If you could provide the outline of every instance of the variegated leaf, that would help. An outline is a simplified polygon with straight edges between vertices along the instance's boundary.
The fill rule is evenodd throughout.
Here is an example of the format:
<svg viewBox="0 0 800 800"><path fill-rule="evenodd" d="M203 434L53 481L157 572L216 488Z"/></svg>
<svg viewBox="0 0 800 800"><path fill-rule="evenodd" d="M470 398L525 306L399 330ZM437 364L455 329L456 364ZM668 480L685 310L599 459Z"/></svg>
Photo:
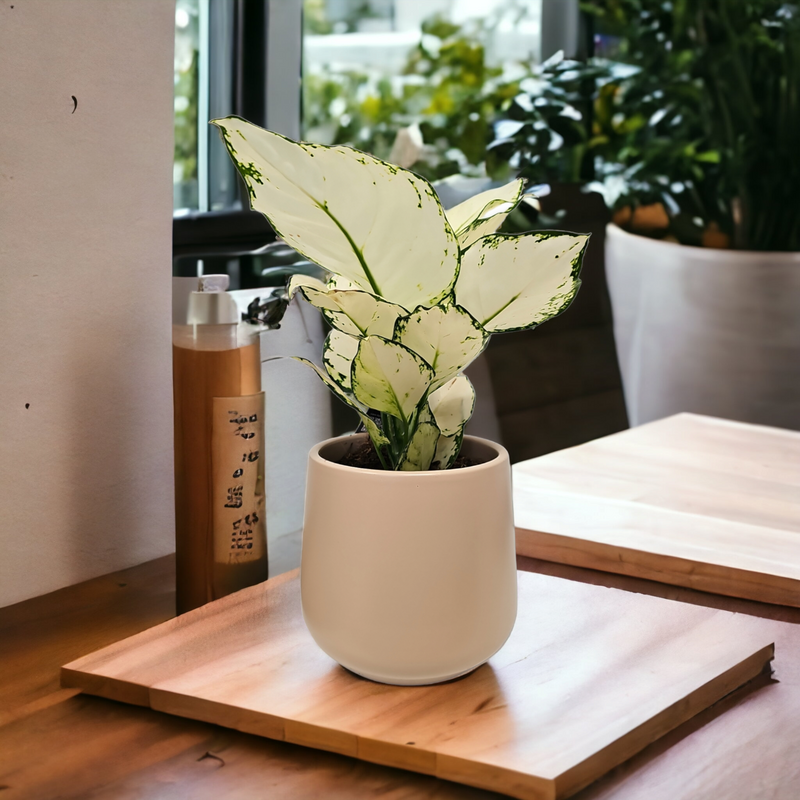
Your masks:
<svg viewBox="0 0 800 800"><path fill-rule="evenodd" d="M323 346L323 363L328 374L333 381L347 392L352 392L352 383L351 379L352 363L359 348L359 339L337 330L332 330L328 335Z"/></svg>
<svg viewBox="0 0 800 800"><path fill-rule="evenodd" d="M427 401L418 409L418 414L414 424L430 423L435 425L435 421Z"/></svg>
<svg viewBox="0 0 800 800"><path fill-rule="evenodd" d="M460 247L464 249L482 237L496 231L521 199L525 181L517 179L501 187L483 192L448 210L447 216L457 236Z"/></svg>
<svg viewBox="0 0 800 800"><path fill-rule="evenodd" d="M444 436L452 436L460 433L473 413L475 400L475 391L467 376L462 374L455 377L446 384L430 394L428 403L436 425Z"/></svg>
<svg viewBox="0 0 800 800"><path fill-rule="evenodd" d="M393 338L422 357L434 370L434 388L441 386L471 363L482 351L488 342L489 336L477 323L469 313L459 306L449 304L430 308L418 308L412 314L398 319Z"/></svg>
<svg viewBox="0 0 800 800"><path fill-rule="evenodd" d="M291 300L297 291L306 287L323 291L327 289L327 284L318 278L309 275L301 274L294 274L290 279L287 288L287 294Z"/></svg>
<svg viewBox="0 0 800 800"><path fill-rule="evenodd" d="M340 386L321 368L309 360L298 356L292 356L293 360L297 361L306 365L313 369L320 378L337 397L343 402L357 411L364 414L368 411L369 407L358 399L353 393L346 390Z"/></svg>
<svg viewBox="0 0 800 800"><path fill-rule="evenodd" d="M463 439L463 431L456 434L449 436L440 435L438 439L436 449L432 463L436 465L438 469L447 469L454 463L458 456L460 451Z"/></svg>
<svg viewBox="0 0 800 800"><path fill-rule="evenodd" d="M331 288L320 281L304 276L294 276L289 285L290 296L294 291L299 290L309 303L320 309L326 319L335 328L352 336L360 336L372 334L391 339L397 318L407 312L402 307L387 302L367 292L360 290L342 290Z"/></svg>
<svg viewBox="0 0 800 800"><path fill-rule="evenodd" d="M421 471L429 469L434 457L440 433L436 425L430 422L421 422L417 427L401 459L399 466L400 471Z"/></svg>
<svg viewBox="0 0 800 800"><path fill-rule="evenodd" d="M295 360L312 368L320 378L333 393L337 397L347 405L355 410L366 429L376 449L389 444L389 441L373 420L367 413L368 407L357 399L352 393L345 390L334 381L319 367L309 360L301 357L291 357Z"/></svg>
<svg viewBox="0 0 800 800"><path fill-rule="evenodd" d="M345 290L358 290L360 289L359 285L344 276L335 274L331 274L327 281L327 286L332 289Z"/></svg>
<svg viewBox="0 0 800 800"><path fill-rule="evenodd" d="M371 417L365 413L359 412L359 417L365 428L377 452L380 453L380 448L390 445L389 440Z"/></svg>
<svg viewBox="0 0 800 800"><path fill-rule="evenodd" d="M428 364L412 351L400 344L377 336L368 336L360 341L358 352L353 363L352 380L353 392L360 402L380 412L389 414L407 422L428 390L433 378L433 372Z"/></svg>
<svg viewBox="0 0 800 800"><path fill-rule="evenodd" d="M364 290L409 309L439 302L451 291L458 269L458 243L432 186L420 176L348 147L298 143L234 117L212 121L219 127L226 146L246 184L252 208L264 214L282 238L297 251L332 272L348 278Z"/></svg>
<svg viewBox="0 0 800 800"><path fill-rule="evenodd" d="M455 291L456 302L467 309L483 328L490 332L502 332L534 327L566 309L578 291L580 267L589 236L553 231L541 231L519 235L494 234L484 237L462 254L461 268Z"/></svg>

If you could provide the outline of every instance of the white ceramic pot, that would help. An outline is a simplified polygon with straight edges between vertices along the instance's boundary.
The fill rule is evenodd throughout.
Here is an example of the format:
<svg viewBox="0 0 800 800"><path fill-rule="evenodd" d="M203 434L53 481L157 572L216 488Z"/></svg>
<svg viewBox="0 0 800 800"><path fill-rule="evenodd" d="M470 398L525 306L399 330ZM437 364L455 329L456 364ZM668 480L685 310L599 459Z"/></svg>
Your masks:
<svg viewBox="0 0 800 800"><path fill-rule="evenodd" d="M328 440L312 448L309 458L301 568L302 608L307 627L320 648L345 668L371 680L398 685L418 685L442 682L470 672L488 660L506 641L515 623L517 589L510 461L504 448L487 440L466 436L462 453L479 464L449 471L395 472L354 468L336 463L348 450L366 440L366 433Z"/></svg>
<svg viewBox="0 0 800 800"><path fill-rule="evenodd" d="M710 249L663 242L625 232L613 224L606 229L606 271L614 318L614 331L630 425L637 425L684 411L773 426L800 429L800 253L772 253Z"/></svg>

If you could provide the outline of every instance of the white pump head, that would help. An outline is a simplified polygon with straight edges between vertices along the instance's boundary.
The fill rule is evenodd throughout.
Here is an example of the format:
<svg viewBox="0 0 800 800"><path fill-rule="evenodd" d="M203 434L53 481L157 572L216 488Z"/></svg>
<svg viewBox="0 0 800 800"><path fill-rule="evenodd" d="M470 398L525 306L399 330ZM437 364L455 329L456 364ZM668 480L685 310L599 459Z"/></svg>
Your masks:
<svg viewBox="0 0 800 800"><path fill-rule="evenodd" d="M191 292L188 305L187 323L195 325L235 324L239 321L239 312L234 300L226 291L229 285L229 275L205 275L198 278L198 291Z"/></svg>

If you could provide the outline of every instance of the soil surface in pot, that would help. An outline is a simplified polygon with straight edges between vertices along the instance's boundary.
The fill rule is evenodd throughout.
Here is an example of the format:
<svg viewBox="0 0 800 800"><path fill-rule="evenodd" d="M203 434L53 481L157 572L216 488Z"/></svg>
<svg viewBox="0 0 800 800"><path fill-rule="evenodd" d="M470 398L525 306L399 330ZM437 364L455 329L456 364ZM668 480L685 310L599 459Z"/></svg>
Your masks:
<svg viewBox="0 0 800 800"><path fill-rule="evenodd" d="M367 441L356 449L348 453L341 459L337 463L348 466L366 469L384 470L375 450L371 442ZM456 469L478 465L482 462L459 455L455 462L449 469Z"/></svg>

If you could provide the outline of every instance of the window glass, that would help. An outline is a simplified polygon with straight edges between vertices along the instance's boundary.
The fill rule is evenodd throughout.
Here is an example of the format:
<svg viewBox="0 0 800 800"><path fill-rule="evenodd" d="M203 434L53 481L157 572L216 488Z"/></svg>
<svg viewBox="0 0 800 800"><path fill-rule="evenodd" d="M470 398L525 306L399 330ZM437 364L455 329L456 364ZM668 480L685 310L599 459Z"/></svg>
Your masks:
<svg viewBox="0 0 800 800"><path fill-rule="evenodd" d="M346 143L435 179L459 173L471 177L483 177L485 149L493 137L491 122L519 90L519 84L539 58L540 0L304 0L303 139L326 144Z"/></svg>
<svg viewBox="0 0 800 800"><path fill-rule="evenodd" d="M177 0L175 16L174 95L175 142L173 176L173 208L177 210L198 208L198 109L200 21L199 0Z"/></svg>

